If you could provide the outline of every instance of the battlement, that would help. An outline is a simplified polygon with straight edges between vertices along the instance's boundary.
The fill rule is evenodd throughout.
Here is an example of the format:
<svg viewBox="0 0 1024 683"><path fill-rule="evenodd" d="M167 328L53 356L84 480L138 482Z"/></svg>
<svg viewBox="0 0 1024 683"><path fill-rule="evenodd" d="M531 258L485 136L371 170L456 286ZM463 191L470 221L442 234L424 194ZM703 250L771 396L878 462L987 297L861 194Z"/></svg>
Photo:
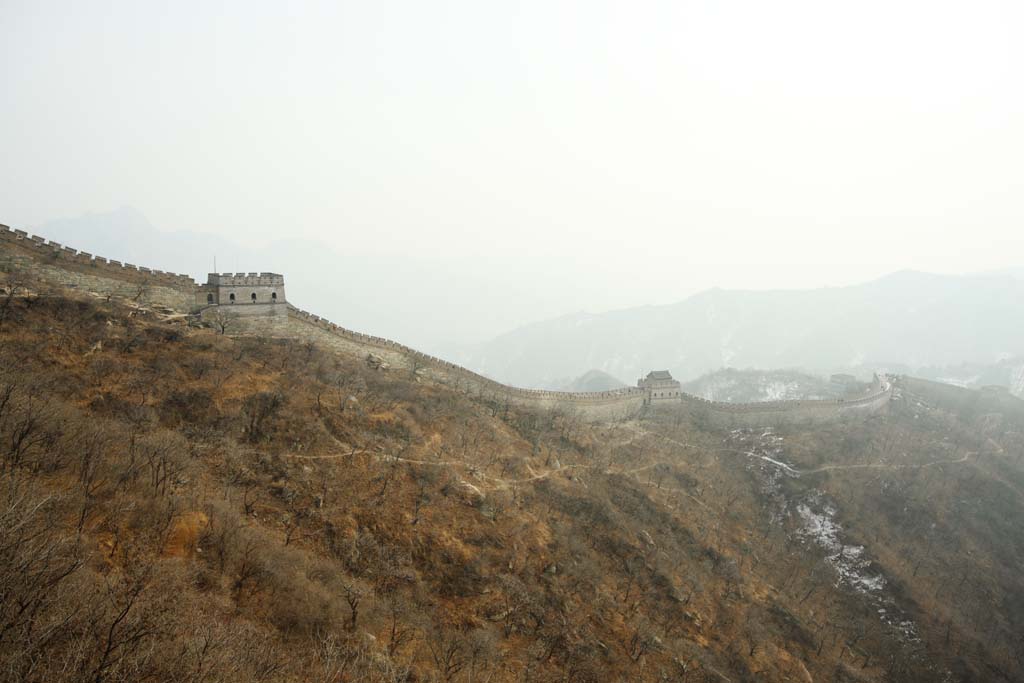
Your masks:
<svg viewBox="0 0 1024 683"><path fill-rule="evenodd" d="M257 305L285 303L284 276L276 273L263 272L259 273L209 273L207 279L207 283L201 287L197 297L197 304L216 305ZM262 309L252 309L244 314L257 314Z"/></svg>
<svg viewBox="0 0 1024 683"><path fill-rule="evenodd" d="M284 277L280 274L265 272L259 273L209 273L207 279L207 285L222 287L272 287L284 285Z"/></svg>
<svg viewBox="0 0 1024 683"><path fill-rule="evenodd" d="M80 251L29 233L0 224L0 242L27 253L43 262L58 265L63 268L78 269L84 268L101 276L119 279L129 279L134 282L143 282L152 285L192 291L198 284L188 275L157 270L96 256L84 251Z"/></svg>
<svg viewBox="0 0 1024 683"><path fill-rule="evenodd" d="M131 297L139 301L141 293L149 291L149 300L184 311L211 305L248 304L245 313L274 315L271 305L285 302L284 275L269 272L233 273L210 273L205 284L200 285L190 276L161 271L92 255L5 225L0 225L0 244L28 269L71 288Z"/></svg>
<svg viewBox="0 0 1024 683"><path fill-rule="evenodd" d="M682 398L681 384L673 378L668 370L648 372L647 376L638 380L637 387L646 391L648 402L677 401Z"/></svg>

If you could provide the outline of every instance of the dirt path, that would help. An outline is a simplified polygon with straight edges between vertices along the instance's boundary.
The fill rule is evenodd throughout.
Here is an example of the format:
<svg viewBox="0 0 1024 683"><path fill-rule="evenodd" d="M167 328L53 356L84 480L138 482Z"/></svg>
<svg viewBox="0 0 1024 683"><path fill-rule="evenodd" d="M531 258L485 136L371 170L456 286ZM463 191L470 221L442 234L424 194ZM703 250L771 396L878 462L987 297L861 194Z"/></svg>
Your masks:
<svg viewBox="0 0 1024 683"><path fill-rule="evenodd" d="M353 452L319 455L304 455L287 453L282 455L285 457L294 459L311 460L326 460L352 457L352 456L371 452L363 449L352 451Z"/></svg>
<svg viewBox="0 0 1024 683"><path fill-rule="evenodd" d="M812 469L806 470L800 470L798 474L813 474L827 471L857 469L887 469L891 470L902 469L922 469L938 465L947 464L957 464L966 462L972 456L976 456L980 453L976 451L969 451L959 458L951 460L941 460L918 464L909 463L905 464L872 463L862 464L840 465L827 465Z"/></svg>
<svg viewBox="0 0 1024 683"><path fill-rule="evenodd" d="M597 470L606 475L614 474L632 477L639 481L639 474L662 465L671 466L671 462L659 461L628 469L600 469L593 465L576 464L557 467L538 473L527 463L526 468L531 476L520 479L506 479L486 474L470 464L461 461L439 460L435 461L412 459L364 449L356 449L348 452L322 455L284 454L289 458L305 460L326 460L347 458L362 454L370 454L388 462L398 462L421 466L440 467L466 467L474 477L485 480L497 489L540 481L571 470L584 469ZM908 463L904 464L870 463L844 465L840 464L826 465L811 469L801 470L752 450L683 442L655 432L646 432L642 435L656 437L680 447L732 453L762 460L795 476L810 475L831 471L865 469L921 469L946 464L961 464L980 454L976 451L967 452L959 458L948 460L939 460L918 464ZM705 509L712 510L709 506L684 489L659 485L652 488L666 492L681 493ZM1004 449L989 437L994 450L985 452L1004 454Z"/></svg>

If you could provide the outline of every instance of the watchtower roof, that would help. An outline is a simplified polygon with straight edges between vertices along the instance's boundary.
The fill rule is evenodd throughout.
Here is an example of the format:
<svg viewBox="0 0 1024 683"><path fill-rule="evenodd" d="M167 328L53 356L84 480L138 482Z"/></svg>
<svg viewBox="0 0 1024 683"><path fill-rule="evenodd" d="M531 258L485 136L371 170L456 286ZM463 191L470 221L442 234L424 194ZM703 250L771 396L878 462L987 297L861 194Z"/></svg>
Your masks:
<svg viewBox="0 0 1024 683"><path fill-rule="evenodd" d="M671 374L668 370L660 370L658 371L652 371L648 373L645 379L650 380L672 380L673 378Z"/></svg>

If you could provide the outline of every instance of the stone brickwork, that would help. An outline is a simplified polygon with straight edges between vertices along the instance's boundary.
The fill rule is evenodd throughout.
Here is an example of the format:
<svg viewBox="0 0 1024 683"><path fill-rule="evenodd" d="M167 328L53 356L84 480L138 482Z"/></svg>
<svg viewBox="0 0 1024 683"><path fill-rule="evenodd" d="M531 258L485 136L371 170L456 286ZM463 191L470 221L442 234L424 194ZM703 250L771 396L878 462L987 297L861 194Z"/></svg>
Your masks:
<svg viewBox="0 0 1024 683"><path fill-rule="evenodd" d="M160 305L186 312L193 306L196 283L191 277L146 268L107 259L76 250L0 224L0 257L19 268L44 280L71 288L109 296L118 296Z"/></svg>
<svg viewBox="0 0 1024 683"><path fill-rule="evenodd" d="M212 273L208 275L207 283L200 288L202 304L243 305L282 304L286 303L283 275L272 273Z"/></svg>
<svg viewBox="0 0 1024 683"><path fill-rule="evenodd" d="M668 401L678 402L683 396L680 383L672 377L668 370L653 371L636 383L639 388L646 390L649 403L653 404Z"/></svg>
<svg viewBox="0 0 1024 683"><path fill-rule="evenodd" d="M202 311L205 316L218 310L230 312L233 319L227 329L231 335L252 335L312 342L337 352L363 358L372 354L395 368L443 383L480 398L512 405L563 410L593 420L617 420L641 416L650 411L685 411L723 428L809 423L839 419L878 411L886 407L893 391L887 382L878 381L870 394L859 399L792 401L734 404L710 401L678 391L678 383L664 370L652 374L638 386L599 392L563 392L525 389L504 385L460 366L382 338L351 331L285 302L283 276L269 273L212 274L203 286L188 277L108 260L0 225L0 266L8 262L48 281L79 290L161 304L182 312ZM651 391L665 392L652 401ZM233 292L236 304L229 303Z"/></svg>

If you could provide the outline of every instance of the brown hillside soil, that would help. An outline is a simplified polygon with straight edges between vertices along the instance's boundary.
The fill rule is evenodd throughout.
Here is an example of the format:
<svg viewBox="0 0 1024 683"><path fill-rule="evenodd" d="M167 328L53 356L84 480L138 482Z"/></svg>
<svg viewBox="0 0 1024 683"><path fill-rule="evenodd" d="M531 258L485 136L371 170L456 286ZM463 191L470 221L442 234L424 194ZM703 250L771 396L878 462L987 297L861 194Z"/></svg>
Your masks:
<svg viewBox="0 0 1024 683"><path fill-rule="evenodd" d="M589 425L571 414L522 410L483 402L401 372L373 370L361 359L329 355L310 345L229 338L117 302L35 295L9 301L0 330L0 681L491 681L847 681L1022 680L1020 633L1024 633L1021 417L1010 408L930 406L908 387L888 415L826 427L720 433L675 414L634 422Z"/></svg>

